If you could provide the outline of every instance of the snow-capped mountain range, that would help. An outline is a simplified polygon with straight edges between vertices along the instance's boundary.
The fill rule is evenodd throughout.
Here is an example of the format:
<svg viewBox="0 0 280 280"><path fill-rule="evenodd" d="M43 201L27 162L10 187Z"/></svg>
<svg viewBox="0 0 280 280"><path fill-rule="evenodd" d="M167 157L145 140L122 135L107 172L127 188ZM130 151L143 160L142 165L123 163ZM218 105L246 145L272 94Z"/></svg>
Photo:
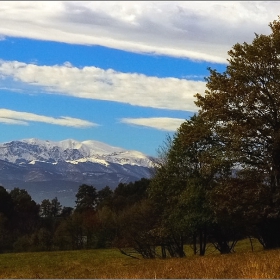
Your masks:
<svg viewBox="0 0 280 280"><path fill-rule="evenodd" d="M57 197L66 206L73 206L76 192L81 184L89 184L94 186L98 189L108 186L113 189L121 182L126 183L150 177L155 163L155 159L137 151L130 151L117 147L113 147L104 143L90 140L81 142L70 139L56 142L31 138L18 141L14 141L0 144L0 185L12 190L15 186L27 190L35 201L39 203L46 198L50 199Z"/></svg>
<svg viewBox="0 0 280 280"><path fill-rule="evenodd" d="M47 141L31 138L33 139L27 139L0 144L0 160L4 160L13 163L21 164L24 163L34 164L37 162L45 162L55 164L61 161L70 162L68 163L77 164L83 162L87 162L98 163L107 166L111 163L117 163L123 165L128 164L148 167L152 167L152 162L151 158L138 151L128 151L118 147L114 147L101 142L91 140L80 142L70 139L57 142L45 140Z"/></svg>

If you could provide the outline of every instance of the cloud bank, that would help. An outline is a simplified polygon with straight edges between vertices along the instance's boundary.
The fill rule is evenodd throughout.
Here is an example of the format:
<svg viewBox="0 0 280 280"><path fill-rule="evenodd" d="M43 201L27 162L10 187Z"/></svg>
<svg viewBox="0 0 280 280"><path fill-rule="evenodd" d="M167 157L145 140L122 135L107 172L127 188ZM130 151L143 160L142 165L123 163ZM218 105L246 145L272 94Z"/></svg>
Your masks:
<svg viewBox="0 0 280 280"><path fill-rule="evenodd" d="M197 108L194 103L194 94L199 93L203 94L205 90L205 82L173 78L165 78L149 77L142 74L125 73L117 72L111 69L105 70L95 67L89 67L79 68L68 65L40 66L33 64L28 64L16 61L0 61L0 75L4 78L12 78L16 81L20 81L32 85L42 87L49 93L57 93L82 98L94 99L112 101L126 103L133 105L156 108L190 111L196 112Z"/></svg>
<svg viewBox="0 0 280 280"><path fill-rule="evenodd" d="M280 8L280 1L105 1L23 1L2 1L0 8L0 37L7 36L12 36L88 45L99 45L139 53L150 53L216 62L226 63L227 51L237 42L251 41L254 37L254 32L266 34L270 32L268 24L277 18Z"/></svg>
<svg viewBox="0 0 280 280"><path fill-rule="evenodd" d="M5 109L0 109L0 123L18 125L28 125L30 121L31 122L38 122L51 124L56 125L72 127L79 128L86 128L90 127L97 126L97 124L84 120L70 117L65 117L63 116L59 118L50 117L26 112L22 112Z"/></svg>
<svg viewBox="0 0 280 280"><path fill-rule="evenodd" d="M179 127L185 120L184 119L172 118L163 117L161 118L125 118L121 119L122 123L134 125L147 127L156 129L161 130L172 131L176 131Z"/></svg>

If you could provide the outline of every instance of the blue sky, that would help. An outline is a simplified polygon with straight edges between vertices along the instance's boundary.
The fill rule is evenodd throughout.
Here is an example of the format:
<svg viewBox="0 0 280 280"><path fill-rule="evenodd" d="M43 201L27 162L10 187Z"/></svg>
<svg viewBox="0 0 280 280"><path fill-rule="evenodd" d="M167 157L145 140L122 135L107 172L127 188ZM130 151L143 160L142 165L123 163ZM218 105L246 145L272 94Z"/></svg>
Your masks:
<svg viewBox="0 0 280 280"><path fill-rule="evenodd" d="M277 18L280 5L279 1L205 1L133 1L129 2L115 1L54 1L50 2L8 1L1 1L0 10L0 100L0 142L31 138L58 141L70 138L80 141L94 140L131 150L137 150L156 157L158 148L163 144L167 134L173 134L183 121L187 119L197 111L193 95L198 92L203 94L205 89L204 77L208 76L207 66L222 72L226 69L227 53L235 43L251 42L254 37L254 32L261 34L270 34L268 24Z"/></svg>

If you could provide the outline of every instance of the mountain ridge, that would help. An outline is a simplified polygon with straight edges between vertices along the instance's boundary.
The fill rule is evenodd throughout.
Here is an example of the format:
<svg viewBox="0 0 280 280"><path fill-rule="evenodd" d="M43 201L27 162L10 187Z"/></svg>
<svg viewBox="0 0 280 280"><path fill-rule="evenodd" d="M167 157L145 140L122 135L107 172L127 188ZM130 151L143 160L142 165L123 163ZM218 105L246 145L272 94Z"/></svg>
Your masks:
<svg viewBox="0 0 280 280"><path fill-rule="evenodd" d="M102 142L90 140L80 142L72 139L68 139L55 142L56 141L43 140L33 138L29 139L25 139L2 143L0 143L0 160L3 160L14 163L19 163L21 159L26 162L37 161L45 161L50 162L65 161L74 162L78 160L83 161L91 161L96 162L96 159L102 159L108 161L122 164L126 163L149 167L152 167L153 163L153 158L146 155L138 151L132 150L126 150L122 148L111 146ZM116 159L124 159L124 156L129 162L122 162Z"/></svg>
<svg viewBox="0 0 280 280"><path fill-rule="evenodd" d="M127 183L146 178L150 178L156 159L138 151L128 150L118 147L111 146L105 143L93 140L79 141L68 139L60 141L53 141L32 138L0 143L0 184L9 189L16 187L25 188L36 202L40 203L44 198L51 199L57 196L63 204L73 206L77 189L83 183L92 185L99 189L108 186L114 189L120 182Z"/></svg>

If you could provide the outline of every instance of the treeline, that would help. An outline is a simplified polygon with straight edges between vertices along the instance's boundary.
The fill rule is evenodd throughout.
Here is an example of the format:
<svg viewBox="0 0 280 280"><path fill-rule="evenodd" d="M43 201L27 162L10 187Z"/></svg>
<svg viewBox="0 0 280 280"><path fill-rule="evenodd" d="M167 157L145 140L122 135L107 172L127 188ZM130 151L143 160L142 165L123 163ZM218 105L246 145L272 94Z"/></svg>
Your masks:
<svg viewBox="0 0 280 280"><path fill-rule="evenodd" d="M44 199L39 205L33 200L26 190L22 189L16 188L9 192L3 187L0 187L0 252L44 251L59 250L72 250L98 248L106 248L114 246L118 247L119 241L119 232L120 226L118 218L118 214L129 206L146 197L146 191L150 180L144 178L139 181L127 184L120 183L114 191L107 186L99 191L93 186L84 184L80 186L76 195L76 204L74 208L70 207L63 207L56 197L52 200Z"/></svg>

